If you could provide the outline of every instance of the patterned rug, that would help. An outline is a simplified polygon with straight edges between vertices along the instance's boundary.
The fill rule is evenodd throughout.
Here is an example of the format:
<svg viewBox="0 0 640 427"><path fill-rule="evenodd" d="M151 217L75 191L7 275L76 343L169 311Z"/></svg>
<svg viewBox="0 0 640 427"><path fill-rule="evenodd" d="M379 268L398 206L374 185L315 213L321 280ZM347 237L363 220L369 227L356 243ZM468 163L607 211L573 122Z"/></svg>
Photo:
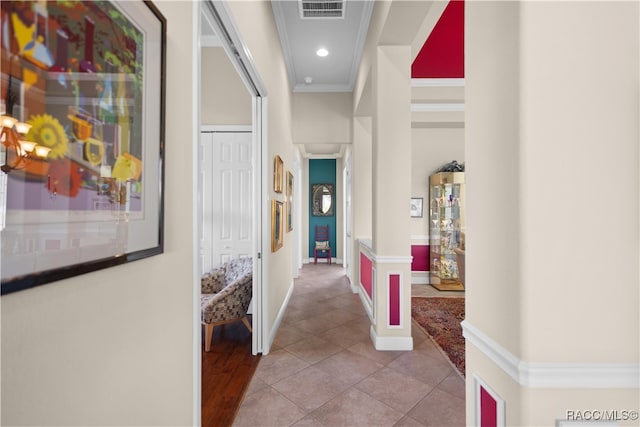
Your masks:
<svg viewBox="0 0 640 427"><path fill-rule="evenodd" d="M443 351L462 375L465 376L465 341L462 334L462 328L460 324L465 315L465 298L447 297L411 297L412 317Z"/></svg>

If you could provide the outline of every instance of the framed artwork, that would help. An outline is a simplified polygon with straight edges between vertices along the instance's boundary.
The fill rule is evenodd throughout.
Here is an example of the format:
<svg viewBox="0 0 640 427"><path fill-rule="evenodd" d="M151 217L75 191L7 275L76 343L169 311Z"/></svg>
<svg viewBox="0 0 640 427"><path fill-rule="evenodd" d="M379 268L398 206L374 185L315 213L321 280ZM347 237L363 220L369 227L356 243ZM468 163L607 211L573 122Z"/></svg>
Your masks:
<svg viewBox="0 0 640 427"><path fill-rule="evenodd" d="M289 171L287 171L287 181L286 194L287 198L290 198L292 196L293 192L293 176L291 172Z"/></svg>
<svg viewBox="0 0 640 427"><path fill-rule="evenodd" d="M274 161L274 191L277 193L283 193L283 179L284 179L283 175L284 171L283 166L283 161L279 155L276 155Z"/></svg>
<svg viewBox="0 0 640 427"><path fill-rule="evenodd" d="M283 246L284 230L284 204L280 201L272 200L272 211L271 216L272 220L271 224L272 232L272 252L276 252L278 250Z"/></svg>
<svg viewBox="0 0 640 427"><path fill-rule="evenodd" d="M166 20L151 1L49 2L2 1L0 5L4 43L0 46L2 111L2 140L0 156L4 200L0 199L1 291L5 294L163 253L163 212Z"/></svg>
<svg viewBox="0 0 640 427"><path fill-rule="evenodd" d="M292 218L293 210L293 176L291 172L287 170L287 196L286 209L287 215L286 213L287 225L287 232L291 232L293 229L293 216Z"/></svg>
<svg viewBox="0 0 640 427"><path fill-rule="evenodd" d="M411 217L418 218L422 218L423 216L423 198L411 198L411 206L410 210L411 214Z"/></svg>

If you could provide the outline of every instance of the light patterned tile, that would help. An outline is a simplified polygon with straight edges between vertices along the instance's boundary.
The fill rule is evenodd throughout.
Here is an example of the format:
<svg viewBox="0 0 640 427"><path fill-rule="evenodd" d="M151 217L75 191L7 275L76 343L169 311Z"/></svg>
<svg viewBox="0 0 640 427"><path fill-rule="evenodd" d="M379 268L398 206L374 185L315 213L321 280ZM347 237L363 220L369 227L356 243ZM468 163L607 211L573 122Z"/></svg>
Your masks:
<svg viewBox="0 0 640 427"><path fill-rule="evenodd" d="M351 351L344 350L316 364L317 368L350 384L355 384L383 367L383 365Z"/></svg>
<svg viewBox="0 0 640 427"><path fill-rule="evenodd" d="M359 383L355 387L376 399L401 412L405 413L409 411L431 391L432 387L425 384L411 377L388 368L383 368Z"/></svg>
<svg viewBox="0 0 640 427"><path fill-rule="evenodd" d="M458 373L454 371L440 383L437 386L438 389L442 390L462 399L465 399L465 381Z"/></svg>
<svg viewBox="0 0 640 427"><path fill-rule="evenodd" d="M311 334L307 332L301 330L292 325L282 323L279 328L276 337L273 342L273 344L283 348L289 345L302 340L311 336Z"/></svg>
<svg viewBox="0 0 640 427"><path fill-rule="evenodd" d="M271 385L309 366L309 363L308 363L285 350L277 350L262 357L254 375L266 383Z"/></svg>
<svg viewBox="0 0 640 427"><path fill-rule="evenodd" d="M360 318L360 315L356 314L352 312L341 309L333 309L319 316L327 320L327 321L336 323L337 325L348 324L349 322Z"/></svg>
<svg viewBox="0 0 640 427"><path fill-rule="evenodd" d="M359 342L370 342L370 338L368 333L363 333L362 331L347 325L341 325L325 332L320 335L323 339L339 345L344 348L347 348Z"/></svg>
<svg viewBox="0 0 640 427"><path fill-rule="evenodd" d="M306 411L311 411L321 406L341 393L350 386L338 378L332 376L312 366L311 366L273 385L273 387L290 400Z"/></svg>
<svg viewBox="0 0 640 427"><path fill-rule="evenodd" d="M427 426L410 417L406 416L399 421L399 422L394 425L394 427L422 427Z"/></svg>
<svg viewBox="0 0 640 427"><path fill-rule="evenodd" d="M403 414L380 402L365 393L352 388L327 403L312 413L313 417L320 421L324 425L337 427L342 426L348 427L359 426L392 426L403 417Z"/></svg>
<svg viewBox="0 0 640 427"><path fill-rule="evenodd" d="M274 426L289 426L302 419L306 414L297 406L282 395L272 388L268 387L251 395L246 397L239 409L235 419L232 425L238 427L261 426L267 427Z"/></svg>
<svg viewBox="0 0 640 427"><path fill-rule="evenodd" d="M291 427L325 427L324 425L317 420L313 417L313 416L309 415L292 425L294 426Z"/></svg>
<svg viewBox="0 0 640 427"><path fill-rule="evenodd" d="M262 358L234 425L241 426L287 426L308 427L331 426L429 426L464 425L465 417L464 397L465 387L464 380L453 369L443 354L417 325L412 325L414 352L385 352L375 350L370 338L371 325L358 296L353 294L341 266L305 265L296 280L293 294L270 353ZM423 285L412 285L412 290L442 296L440 292Z"/></svg>
<svg viewBox="0 0 640 427"><path fill-rule="evenodd" d="M407 415L416 420L428 426L453 426L465 426L465 401L444 391L435 389L430 393L410 411Z"/></svg>
<svg viewBox="0 0 640 427"><path fill-rule="evenodd" d="M386 365L400 356L406 353L405 351L382 351L376 350L373 344L370 339L368 340L359 342L349 347L347 349L377 362L381 364Z"/></svg>
<svg viewBox="0 0 640 427"><path fill-rule="evenodd" d="M454 370L451 366L443 357L435 358L422 354L416 351L412 351L400 356L387 365L388 367L415 378L429 385L434 387L450 374Z"/></svg>
<svg viewBox="0 0 640 427"><path fill-rule="evenodd" d="M318 335L334 327L338 326L339 322L328 319L323 317L320 315L305 319L301 320L295 323L295 326L303 331Z"/></svg>
<svg viewBox="0 0 640 427"><path fill-rule="evenodd" d="M310 336L284 348L288 351L293 354L311 364L318 362L342 350L342 347L338 346L338 345L316 336Z"/></svg>
<svg viewBox="0 0 640 427"><path fill-rule="evenodd" d="M248 388L246 392L246 396L248 396L257 392L264 389L264 388L269 387L269 385L256 376L254 375Z"/></svg>

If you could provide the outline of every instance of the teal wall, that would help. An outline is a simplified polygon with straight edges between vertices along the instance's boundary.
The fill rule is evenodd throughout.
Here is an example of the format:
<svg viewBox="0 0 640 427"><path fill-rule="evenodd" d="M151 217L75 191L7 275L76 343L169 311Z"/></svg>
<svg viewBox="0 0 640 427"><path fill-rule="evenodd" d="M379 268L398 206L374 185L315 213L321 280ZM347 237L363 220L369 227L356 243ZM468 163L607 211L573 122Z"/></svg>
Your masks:
<svg viewBox="0 0 640 427"><path fill-rule="evenodd" d="M313 258L313 249L315 241L315 225L330 225L330 245L332 249L332 256L336 258L336 214L337 210L336 197L336 159L309 159L309 198L308 202L309 210L309 257ZM313 184L332 184L334 191L334 203L332 216L313 216L312 203L312 190Z"/></svg>

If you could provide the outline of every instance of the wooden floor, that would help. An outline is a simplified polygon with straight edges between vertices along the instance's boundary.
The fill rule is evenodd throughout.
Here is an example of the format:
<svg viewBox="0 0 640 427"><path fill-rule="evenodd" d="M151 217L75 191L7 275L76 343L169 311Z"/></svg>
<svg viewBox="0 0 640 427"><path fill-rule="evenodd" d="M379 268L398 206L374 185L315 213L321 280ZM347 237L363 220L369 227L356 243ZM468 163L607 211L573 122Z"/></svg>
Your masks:
<svg viewBox="0 0 640 427"><path fill-rule="evenodd" d="M211 351L206 353L202 350L202 427L214 427L231 426L260 359L260 356L251 356L251 334L241 321L215 328Z"/></svg>

